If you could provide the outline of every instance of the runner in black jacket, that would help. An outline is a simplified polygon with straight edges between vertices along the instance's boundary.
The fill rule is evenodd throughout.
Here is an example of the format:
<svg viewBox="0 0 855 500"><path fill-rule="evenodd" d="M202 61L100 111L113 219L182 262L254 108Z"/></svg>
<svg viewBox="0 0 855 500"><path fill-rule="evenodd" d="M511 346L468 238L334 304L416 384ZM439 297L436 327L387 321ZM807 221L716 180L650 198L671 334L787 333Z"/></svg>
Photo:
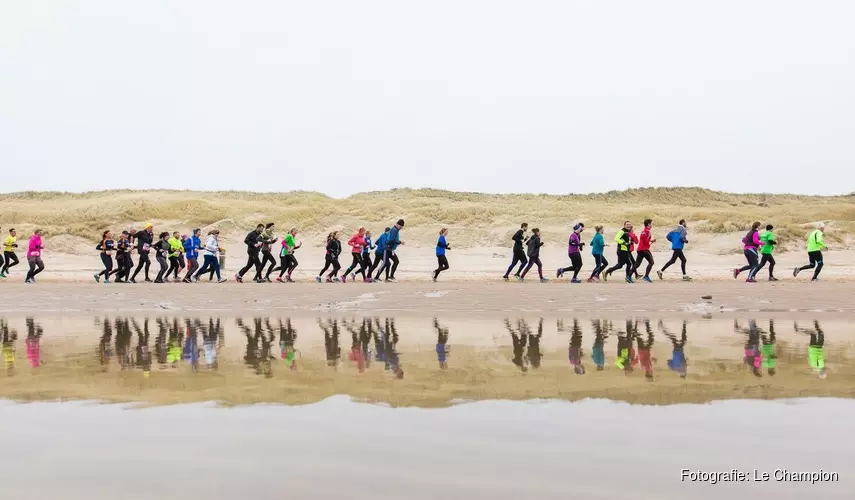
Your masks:
<svg viewBox="0 0 855 500"><path fill-rule="evenodd" d="M508 281L510 273L519 262L519 267L514 275L515 277L519 277L524 268L528 262L524 248L524 243L526 243L528 239L525 235L528 227L528 223L522 223L520 229L513 235L512 240L514 241L512 262L502 279Z"/></svg>
<svg viewBox="0 0 855 500"><path fill-rule="evenodd" d="M259 224L254 231L249 232L245 238L244 242L247 246L247 250L248 260L246 266L238 272L235 276L236 281L243 282L243 277L252 267L256 267L256 273L254 279L255 282L262 282L261 273L261 262L259 257L260 249L263 243L261 237L264 228L264 224Z"/></svg>

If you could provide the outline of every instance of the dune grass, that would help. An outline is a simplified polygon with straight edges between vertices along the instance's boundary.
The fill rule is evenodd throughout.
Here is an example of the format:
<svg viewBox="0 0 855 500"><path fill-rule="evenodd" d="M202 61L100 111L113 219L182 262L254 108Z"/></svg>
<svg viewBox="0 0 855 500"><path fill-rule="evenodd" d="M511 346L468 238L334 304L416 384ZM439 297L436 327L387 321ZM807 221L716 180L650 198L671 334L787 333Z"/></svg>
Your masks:
<svg viewBox="0 0 855 500"><path fill-rule="evenodd" d="M744 232L754 220L773 223L783 244L802 240L818 221L826 221L829 226L827 241L849 245L848 235L855 227L855 195L837 196L816 196L724 193L700 188L643 188L582 195L511 194L507 195L442 191L433 189L396 189L391 191L362 193L338 200L316 192L261 193L229 191L209 192L167 190L147 191L118 190L81 193L37 192L19 192L0 196L0 226L15 227L24 235L38 226L52 236L68 235L95 241L105 229L137 228L147 221L177 229L218 227L224 233L239 233L259 222L275 221L281 230L297 226L304 234L321 238L332 229L352 230L361 225L378 231L401 217L407 221L407 239L430 244L441 226L453 228L456 246L506 245L509 234L523 221L563 233L576 221L585 221L589 227L600 223L612 229L628 219L639 225L645 217L653 218L661 228L673 226L680 217L689 220L691 231L710 234L726 234Z"/></svg>

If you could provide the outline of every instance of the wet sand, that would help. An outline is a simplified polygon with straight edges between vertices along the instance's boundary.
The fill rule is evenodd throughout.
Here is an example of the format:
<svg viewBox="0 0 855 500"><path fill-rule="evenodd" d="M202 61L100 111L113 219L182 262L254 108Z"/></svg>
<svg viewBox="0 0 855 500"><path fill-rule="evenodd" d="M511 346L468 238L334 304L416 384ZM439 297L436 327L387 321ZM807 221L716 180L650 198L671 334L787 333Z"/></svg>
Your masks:
<svg viewBox="0 0 855 500"><path fill-rule="evenodd" d="M215 409L197 405L131 410L120 406L44 403L23 405L0 401L4 425L0 427L0 486L3 498L90 500L121 498L130 500L206 498L211 500L240 498L385 499L613 499L621 490L638 499L800 498L851 499L855 454L847 439L855 402L846 400L743 401L661 407L633 406L596 399L575 403L489 401L438 410L395 409L359 404L337 397L312 405L296 407L262 406ZM750 475L784 469L790 472L837 472L837 482L683 482L682 469L726 472L736 469Z"/></svg>
<svg viewBox="0 0 855 500"><path fill-rule="evenodd" d="M482 282L424 282L320 284L313 283L281 284L230 283L218 284L151 284L41 283L30 285L7 282L0 288L3 302L2 314L11 315L32 313L72 316L77 314L188 311L192 312L289 314L342 313L380 314L400 316L454 316L470 318L492 318L499 314L630 314L654 314L667 317L717 315L736 317L751 313L797 318L811 318L818 313L848 317L855 313L852 283L832 281L813 283L794 281L749 284L731 281L685 283L671 281L630 285L620 281L599 284L539 283L509 283L494 280Z"/></svg>

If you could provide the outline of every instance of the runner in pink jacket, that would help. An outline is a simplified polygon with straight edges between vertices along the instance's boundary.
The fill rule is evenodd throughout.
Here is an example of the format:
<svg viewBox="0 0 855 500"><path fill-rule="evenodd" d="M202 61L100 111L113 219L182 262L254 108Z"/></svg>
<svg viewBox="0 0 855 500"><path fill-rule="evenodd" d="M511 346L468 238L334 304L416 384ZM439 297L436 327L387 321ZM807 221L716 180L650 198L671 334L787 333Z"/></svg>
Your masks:
<svg viewBox="0 0 855 500"><path fill-rule="evenodd" d="M29 271L26 276L25 283L35 283L35 276L44 270L44 264L41 257L44 246L42 240L42 232L40 229L36 229L29 240L27 254L27 258L29 265Z"/></svg>

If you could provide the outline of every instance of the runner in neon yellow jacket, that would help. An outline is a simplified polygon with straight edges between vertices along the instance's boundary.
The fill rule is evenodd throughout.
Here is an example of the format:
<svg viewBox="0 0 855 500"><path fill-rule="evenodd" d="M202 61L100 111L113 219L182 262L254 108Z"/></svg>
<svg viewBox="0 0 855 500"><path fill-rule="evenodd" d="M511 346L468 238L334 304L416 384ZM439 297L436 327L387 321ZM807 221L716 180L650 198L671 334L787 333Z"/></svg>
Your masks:
<svg viewBox="0 0 855 500"><path fill-rule="evenodd" d="M809 264L801 267L796 267L793 272L793 277L796 277L800 271L810 269L815 269L814 274L811 280L813 282L817 281L823 266L823 259L822 250L828 249L824 242L824 237L825 223L819 223L816 230L809 235L807 242L807 247L809 259Z"/></svg>

